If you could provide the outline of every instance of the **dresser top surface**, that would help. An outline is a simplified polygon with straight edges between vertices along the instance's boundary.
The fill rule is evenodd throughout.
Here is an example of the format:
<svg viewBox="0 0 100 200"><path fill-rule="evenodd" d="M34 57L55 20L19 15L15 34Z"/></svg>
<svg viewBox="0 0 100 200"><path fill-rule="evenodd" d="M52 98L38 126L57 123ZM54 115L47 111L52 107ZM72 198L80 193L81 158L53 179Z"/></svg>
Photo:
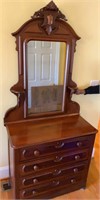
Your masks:
<svg viewBox="0 0 100 200"><path fill-rule="evenodd" d="M50 142L57 140L68 139L76 137L78 137L93 134L97 132L98 131L80 116L73 116L69 117L56 119L52 119L37 121L28 121L19 123L9 124L6 126L7 128L8 133L9 137L11 143L14 148L20 148L26 146L30 146L35 144L39 144L43 143Z"/></svg>

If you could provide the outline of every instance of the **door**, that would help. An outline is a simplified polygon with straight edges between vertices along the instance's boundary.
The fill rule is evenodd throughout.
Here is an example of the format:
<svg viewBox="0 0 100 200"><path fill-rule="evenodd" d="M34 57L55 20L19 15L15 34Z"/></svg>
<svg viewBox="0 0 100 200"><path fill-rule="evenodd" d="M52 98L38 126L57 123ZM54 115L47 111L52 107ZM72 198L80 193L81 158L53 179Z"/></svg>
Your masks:
<svg viewBox="0 0 100 200"><path fill-rule="evenodd" d="M28 57L27 57L28 75L28 108L32 107L31 106L31 88L37 86L45 86L54 85L58 85L59 73L59 59L60 47L60 43L58 42L37 41L29 41L27 45L27 53Z"/></svg>

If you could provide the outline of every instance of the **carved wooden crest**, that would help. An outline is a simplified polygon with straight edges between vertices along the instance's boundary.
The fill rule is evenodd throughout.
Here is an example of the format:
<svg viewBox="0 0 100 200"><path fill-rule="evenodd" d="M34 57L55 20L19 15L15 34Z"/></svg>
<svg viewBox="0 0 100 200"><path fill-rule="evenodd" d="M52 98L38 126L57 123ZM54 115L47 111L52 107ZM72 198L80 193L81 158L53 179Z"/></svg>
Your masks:
<svg viewBox="0 0 100 200"><path fill-rule="evenodd" d="M57 24L54 22L58 19L61 19L65 21L67 21L66 17L65 16L58 8L52 0L49 4L38 11L34 13L35 14L31 17L34 19L35 18L43 18L44 20L42 24L40 26L45 30L48 35L50 35L53 31L57 29Z"/></svg>

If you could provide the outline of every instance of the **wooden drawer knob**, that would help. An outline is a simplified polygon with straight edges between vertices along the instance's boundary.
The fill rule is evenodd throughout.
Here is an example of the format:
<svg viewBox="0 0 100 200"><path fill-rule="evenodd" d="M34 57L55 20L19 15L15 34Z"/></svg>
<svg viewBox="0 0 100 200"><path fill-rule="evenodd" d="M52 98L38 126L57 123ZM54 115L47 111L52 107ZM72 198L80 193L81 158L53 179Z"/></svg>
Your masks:
<svg viewBox="0 0 100 200"><path fill-rule="evenodd" d="M75 173L79 172L78 171L78 168L74 168L73 171Z"/></svg>
<svg viewBox="0 0 100 200"><path fill-rule="evenodd" d="M25 197L26 191L25 193L25 189L22 193L22 196Z"/></svg>
<svg viewBox="0 0 100 200"><path fill-rule="evenodd" d="M76 181L75 179L71 179L71 181L69 181L73 184L77 182Z"/></svg>
<svg viewBox="0 0 100 200"><path fill-rule="evenodd" d="M22 181L23 185L25 185L26 179L23 179Z"/></svg>
<svg viewBox="0 0 100 200"><path fill-rule="evenodd" d="M36 171L40 168L36 165L33 166L34 171Z"/></svg>
<svg viewBox="0 0 100 200"><path fill-rule="evenodd" d="M32 194L35 195L36 193L35 189L34 191L33 189Z"/></svg>
<svg viewBox="0 0 100 200"><path fill-rule="evenodd" d="M22 172L25 172L26 166L24 166L26 165L22 166Z"/></svg>
<svg viewBox="0 0 100 200"><path fill-rule="evenodd" d="M53 175L57 175L61 174L62 171L60 169L56 169L53 174Z"/></svg>
<svg viewBox="0 0 100 200"><path fill-rule="evenodd" d="M56 186L60 184L61 183L57 180L58 181L53 181L53 185Z"/></svg>
<svg viewBox="0 0 100 200"><path fill-rule="evenodd" d="M62 157L56 156L55 160L53 161L55 162L59 162L64 158Z"/></svg>
<svg viewBox="0 0 100 200"><path fill-rule="evenodd" d="M41 153L37 150L34 151L34 156L39 156L40 154Z"/></svg>
<svg viewBox="0 0 100 200"><path fill-rule="evenodd" d="M79 160L80 158L79 154L78 156L77 154L75 157L75 160Z"/></svg>
<svg viewBox="0 0 100 200"><path fill-rule="evenodd" d="M81 147L82 146L82 142L78 142L76 143L77 147Z"/></svg>
<svg viewBox="0 0 100 200"><path fill-rule="evenodd" d="M38 181L37 179L33 179L33 183L35 184L39 182Z"/></svg>
<svg viewBox="0 0 100 200"><path fill-rule="evenodd" d="M57 144L55 146L56 149L59 149L63 147L64 146L64 142L57 142Z"/></svg>
<svg viewBox="0 0 100 200"><path fill-rule="evenodd" d="M24 149L22 152L22 153L24 157L27 151Z"/></svg>

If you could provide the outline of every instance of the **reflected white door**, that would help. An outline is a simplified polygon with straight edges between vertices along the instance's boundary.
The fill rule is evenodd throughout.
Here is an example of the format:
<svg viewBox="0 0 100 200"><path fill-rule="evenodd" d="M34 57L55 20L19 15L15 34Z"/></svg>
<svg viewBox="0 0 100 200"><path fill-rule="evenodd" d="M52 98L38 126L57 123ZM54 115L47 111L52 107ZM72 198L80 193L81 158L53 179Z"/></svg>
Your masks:
<svg viewBox="0 0 100 200"><path fill-rule="evenodd" d="M59 59L60 43L58 42L52 42L34 41L29 41L27 47L27 58L28 76L28 108L32 107L31 106L31 87L38 86L56 85L58 84L59 70Z"/></svg>

